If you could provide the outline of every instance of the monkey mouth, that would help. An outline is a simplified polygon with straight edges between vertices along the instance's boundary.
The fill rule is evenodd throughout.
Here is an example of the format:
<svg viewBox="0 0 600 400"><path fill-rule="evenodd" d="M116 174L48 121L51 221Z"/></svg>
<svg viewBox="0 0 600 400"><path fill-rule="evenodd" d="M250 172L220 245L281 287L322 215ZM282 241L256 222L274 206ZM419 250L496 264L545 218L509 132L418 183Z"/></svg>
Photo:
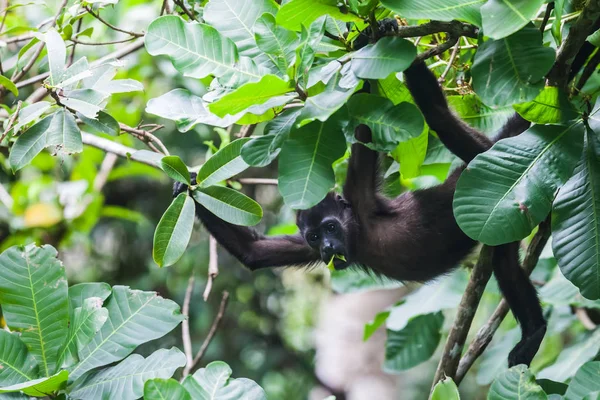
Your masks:
<svg viewBox="0 0 600 400"><path fill-rule="evenodd" d="M341 270L346 268L350 265L350 261L349 263L346 258L343 254L335 254L331 259L328 264L328 268L333 271L334 270Z"/></svg>

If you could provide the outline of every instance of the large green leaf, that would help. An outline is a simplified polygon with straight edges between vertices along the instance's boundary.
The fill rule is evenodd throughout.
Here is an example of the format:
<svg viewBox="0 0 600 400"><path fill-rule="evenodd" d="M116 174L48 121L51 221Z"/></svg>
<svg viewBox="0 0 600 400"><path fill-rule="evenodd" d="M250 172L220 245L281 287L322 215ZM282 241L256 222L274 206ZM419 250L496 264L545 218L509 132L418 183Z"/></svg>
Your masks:
<svg viewBox="0 0 600 400"><path fill-rule="evenodd" d="M118 136L120 133L120 126L118 122L109 114L103 111L99 111L98 115L94 118L89 118L81 114L77 116L84 122L87 127L91 128L92 132L105 133L114 136Z"/></svg>
<svg viewBox="0 0 600 400"><path fill-rule="evenodd" d="M366 46L353 54L351 62L351 69L357 77L365 79L384 79L394 72L399 72L403 71L409 67L415 58L417 53L415 46L408 40L396 37L382 37L376 44Z"/></svg>
<svg viewBox="0 0 600 400"><path fill-rule="evenodd" d="M293 62L295 58L295 50L298 44L298 37L296 33L288 30L276 24L275 17L271 14L265 13L257 20L254 26L254 32L255 38L258 48L262 50L272 61L278 68L282 74L287 74L287 69Z"/></svg>
<svg viewBox="0 0 600 400"><path fill-rule="evenodd" d="M467 21L476 25L481 26L481 17L479 9L487 0L391 0L382 0L381 4L402 16L400 17L415 19L430 19L435 20L450 21L454 19L459 19Z"/></svg>
<svg viewBox="0 0 600 400"><path fill-rule="evenodd" d="M192 400L188 391L177 381L173 379L166 379L154 378L146 381L144 385L144 400Z"/></svg>
<svg viewBox="0 0 600 400"><path fill-rule="evenodd" d="M519 30L529 23L537 14L540 8L544 4L545 0L490 0L480 8L482 19L482 25L484 34L493 39L501 39Z"/></svg>
<svg viewBox="0 0 600 400"><path fill-rule="evenodd" d="M74 309L69 326L69 332L66 343L58 355L59 365L63 368L67 368L72 366L78 362L78 350L87 345L101 328L108 318L108 310L102 307L103 303L102 299L98 297L90 297L85 300L82 306Z"/></svg>
<svg viewBox="0 0 600 400"><path fill-rule="evenodd" d="M555 125L535 125L519 136L499 141L490 150L477 156L462 174L458 182L454 200L454 214L461 229L470 237L489 245L497 245L522 239L549 214L556 190L569 179L581 154L583 126L580 122L567 127Z"/></svg>
<svg viewBox="0 0 600 400"><path fill-rule="evenodd" d="M196 189L193 193L194 199L205 207L214 214L223 220L236 225L249 226L255 225L261 220L263 213L262 209L259 204L239 191L225 187L215 185L209 187Z"/></svg>
<svg viewBox="0 0 600 400"><path fill-rule="evenodd" d="M287 205L296 209L306 209L316 204L324 198L327 193L335 184L334 173L332 167L333 162L342 157L346 149L346 143L343 132L346 121L346 117L342 113L338 112L324 122L316 121L292 131L288 139L284 144L279 159L279 189Z"/></svg>
<svg viewBox="0 0 600 400"><path fill-rule="evenodd" d="M13 171L15 172L30 163L46 146L46 134L54 115L49 115L35 124L18 137L16 141L10 150L9 158L9 162Z"/></svg>
<svg viewBox="0 0 600 400"><path fill-rule="evenodd" d="M596 330L592 334L581 337L571 346L562 351L554 364L544 369L536 375L540 378L548 379L559 382L563 382L575 375L579 368L587 362L594 359L600 350L600 330Z"/></svg>
<svg viewBox="0 0 600 400"><path fill-rule="evenodd" d="M397 372L409 369L427 360L432 356L440 341L441 337L441 330L445 316L440 312L436 313L423 315L413 318L401 331L393 331L388 329L387 334L386 349L384 365L384 370L388 372Z"/></svg>
<svg viewBox="0 0 600 400"><path fill-rule="evenodd" d="M34 357L29 352L23 341L15 334L10 333L4 330L0 330L0 386L7 386L33 380L38 376L39 367Z"/></svg>
<svg viewBox="0 0 600 400"><path fill-rule="evenodd" d="M261 75L248 57L244 62L239 56L235 44L228 38L222 35L214 28L206 24L188 23L178 16L164 16L156 19L149 25L145 38L145 45L148 52L152 55L167 55L171 60L175 68L185 76L196 78L203 78L209 75L213 75L224 80L237 79L239 83L259 80Z"/></svg>
<svg viewBox="0 0 600 400"><path fill-rule="evenodd" d="M397 146L391 153L392 158L400 165L399 170L401 173L403 178L414 178L419 176L421 168L426 156L428 144L429 130L425 128L421 134L415 138L412 138L404 142L400 142Z"/></svg>
<svg viewBox="0 0 600 400"><path fill-rule="evenodd" d="M220 118L207 110L201 97L196 96L184 89L175 89L163 95L149 100L146 107L146 112L152 114L175 121L179 131L186 132L190 130L198 124L205 124L220 127L227 127L235 123L240 116L237 115Z"/></svg>
<svg viewBox="0 0 600 400"><path fill-rule="evenodd" d="M71 373L71 378L75 380L89 370L121 360L130 354L138 345L163 336L177 326L183 319L178 306L175 302L162 298L155 292L132 290L125 286L114 286L112 293L105 305L109 312L109 318L89 344L79 351L80 363L75 366Z"/></svg>
<svg viewBox="0 0 600 400"><path fill-rule="evenodd" d="M69 395L72 399L93 400L113 399L132 400L140 398L143 394L145 381L154 378L170 378L174 373L176 369L184 366L186 362L186 356L177 348L158 350L146 358L138 354L131 355L117 365L94 372L76 381Z"/></svg>
<svg viewBox="0 0 600 400"><path fill-rule="evenodd" d="M552 246L560 268L565 277L579 288L582 295L589 299L595 300L600 298L600 143L596 134L592 131L588 131L586 143L582 158L576 168L575 173L560 190L554 202L552 225L553 238Z"/></svg>
<svg viewBox="0 0 600 400"><path fill-rule="evenodd" d="M555 51L551 48L543 46L541 32L533 26L528 26L505 38L498 40L489 40L479 46L472 68L473 82L473 87L484 103L490 106L503 106L533 100L543 88L543 78L552 66L555 58Z"/></svg>
<svg viewBox="0 0 600 400"><path fill-rule="evenodd" d="M317 48L323 37L325 30L326 17L321 17L312 22L309 27L302 26L300 41L296 49L295 56L296 57L294 65L295 69L296 81L303 87L307 89L309 73L316 55Z"/></svg>
<svg viewBox="0 0 600 400"><path fill-rule="evenodd" d="M18 97L19 92L17 86L8 78L2 75L0 75L0 85L4 86L4 88L8 90L16 97Z"/></svg>
<svg viewBox="0 0 600 400"><path fill-rule="evenodd" d="M288 93L293 90L291 82L287 82L274 75L264 75L260 81L247 83L236 90L224 96L217 101L208 105L210 111L219 117L223 118L228 115L235 115L255 105L260 105L277 96ZM291 95L282 98L282 101L277 102L276 106L280 106L290 101L297 96Z"/></svg>
<svg viewBox="0 0 600 400"><path fill-rule="evenodd" d="M571 381L565 394L565 400L580 400L590 393L600 391L600 361L595 361L593 362L589 362L583 365L576 373Z"/></svg>
<svg viewBox="0 0 600 400"><path fill-rule="evenodd" d="M49 84L53 86L59 83L66 68L66 49L65 44L60 34L56 30L52 28L45 34L43 39L46 43L48 57L49 77Z"/></svg>
<svg viewBox="0 0 600 400"><path fill-rule="evenodd" d="M21 338L40 365L41 373L45 376L51 376L56 370L57 356L60 349L65 342L68 332L68 296L67 281L64 266L56 257L57 251L51 246L36 247L34 244L26 246L14 246L8 249L0 255L0 303L8 326L13 330L21 331Z"/></svg>
<svg viewBox="0 0 600 400"><path fill-rule="evenodd" d="M241 150L244 144L251 140L248 138L241 138L234 141L218 151L203 164L197 175L197 180L201 188L213 185L230 178L240 173L249 167L244 161L241 156Z"/></svg>
<svg viewBox="0 0 600 400"><path fill-rule="evenodd" d="M193 200L185 193L180 193L172 202L168 209L166 210L158 224L155 232L153 246L153 259L160 267L169 266L175 263L183 254L189 242L193 228L195 211L195 206Z"/></svg>
<svg viewBox="0 0 600 400"><path fill-rule="evenodd" d="M496 379L493 383L488 394L487 400L546 400L547 396L541 387L536 383L534 375L529 371L525 365L518 365L505 372Z"/></svg>
<svg viewBox="0 0 600 400"><path fill-rule="evenodd" d="M491 108L482 103L480 99L475 95L471 94L463 95L448 96L447 99L450 106L453 110L457 112L461 119L466 122L471 126L488 135L492 135L498 132L504 126L507 121L514 113L513 108L509 106L505 107Z"/></svg>
<svg viewBox="0 0 600 400"><path fill-rule="evenodd" d="M109 95L109 94L93 89L86 88L82 89L78 89L66 92L66 95L60 97L60 101L67 107L80 113L89 118L96 118L99 112L104 108L104 104Z"/></svg>
<svg viewBox="0 0 600 400"><path fill-rule="evenodd" d="M83 152L83 147L81 134L74 116L63 108L60 108L57 112L53 114L52 122L48 128L46 135L46 146L54 146L56 153L64 153L69 154Z"/></svg>
<svg viewBox="0 0 600 400"><path fill-rule="evenodd" d="M241 151L241 156L246 163L253 166L265 166L271 163L278 155L284 142L287 138L300 112L300 109L291 109L285 111L276 118L265 125L263 136L257 137L244 144Z"/></svg>
<svg viewBox="0 0 600 400"><path fill-rule="evenodd" d="M454 381L449 377L445 377L436 384L433 391L431 395L431 400L460 400L460 395L457 387Z"/></svg>
<svg viewBox="0 0 600 400"><path fill-rule="evenodd" d="M178 156L166 156L161 159L161 167L169 177L179 182L189 185L191 185L191 178L187 166L183 162Z"/></svg>
<svg viewBox="0 0 600 400"><path fill-rule="evenodd" d="M272 0L256 0L249 2L245 0L211 0L206 5L204 9L203 17L206 22L218 30L219 33L232 40L235 44L240 54L256 59L257 63L260 64L264 62L266 57L258 48L254 39L253 28L257 19L264 13L276 14L278 5Z"/></svg>
<svg viewBox="0 0 600 400"><path fill-rule="evenodd" d="M566 123L578 116L574 107L565 92L557 87L545 87L533 101L525 103L513 105L514 109L526 120L539 124L555 124Z"/></svg>
<svg viewBox="0 0 600 400"><path fill-rule="evenodd" d="M357 22L361 19L351 13L343 13L340 9L339 4L337 0L292 0L285 3L281 8L277 14L277 23L291 30L300 31L302 26L308 26L314 21L323 15L327 15L338 20L349 22Z"/></svg>
<svg viewBox="0 0 600 400"><path fill-rule="evenodd" d="M68 294L70 303L70 308L73 310L79 307L83 307L86 300L93 297L98 298L102 301L104 301L111 295L111 287L107 283L97 282L86 282L70 286L68 290Z"/></svg>
<svg viewBox="0 0 600 400"><path fill-rule="evenodd" d="M62 389L66 386L69 376L68 371L62 370L54 375L47 377L40 378L25 382L16 384L10 386L0 387L0 393L7 393L22 392L30 396L47 398L49 394L54 393Z"/></svg>
<svg viewBox="0 0 600 400"><path fill-rule="evenodd" d="M253 381L248 379L242 378L235 379L231 378L232 370L226 363L219 361L215 361L200 369L192 375L185 378L183 385L188 391L194 400L266 400L266 395L263 389Z"/></svg>
<svg viewBox="0 0 600 400"><path fill-rule="evenodd" d="M395 105L388 99L374 95L365 93L358 93L352 97L348 103L348 110L353 119L358 123L366 125L371 129L373 136L373 144L376 149L382 151L390 151L396 148L399 143L420 136L423 131L425 122L421 113L417 107L413 104L406 102ZM353 135L355 130L347 131ZM349 140L354 141L352 136Z"/></svg>

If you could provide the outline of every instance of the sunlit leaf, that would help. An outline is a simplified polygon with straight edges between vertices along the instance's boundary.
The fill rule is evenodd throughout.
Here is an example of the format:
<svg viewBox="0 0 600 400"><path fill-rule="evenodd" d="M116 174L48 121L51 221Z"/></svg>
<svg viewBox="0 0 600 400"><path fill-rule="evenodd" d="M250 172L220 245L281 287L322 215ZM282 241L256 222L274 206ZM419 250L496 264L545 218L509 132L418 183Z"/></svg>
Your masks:
<svg viewBox="0 0 600 400"><path fill-rule="evenodd" d="M144 385L144 400L192 400L190 395L184 387L177 381L173 379L166 379L154 378L146 381Z"/></svg>
<svg viewBox="0 0 600 400"><path fill-rule="evenodd" d="M193 228L195 208L193 200L185 193L180 193L173 201L162 217L157 226L154 237L153 248L153 259L160 267L172 265L182 256L189 242Z"/></svg>
<svg viewBox="0 0 600 400"><path fill-rule="evenodd" d="M262 209L259 204L239 191L225 187L215 185L195 190L192 194L195 200L201 204L214 214L223 220L236 225L250 226L255 225L259 222L263 214Z"/></svg>
<svg viewBox="0 0 600 400"><path fill-rule="evenodd" d="M479 9L488 0L472 0L468 1L462 0L382 0L381 4L402 16L403 18L420 19L430 19L435 20L450 21L454 19L464 20L479 26L481 26L481 17Z"/></svg>
<svg viewBox="0 0 600 400"><path fill-rule="evenodd" d="M560 89L556 87L545 87L533 101L525 103L513 105L514 109L525 119L534 123L541 124L558 124L567 122L578 117L576 110L569 100L566 94Z"/></svg>
<svg viewBox="0 0 600 400"><path fill-rule="evenodd" d="M251 140L248 138L242 138L233 141L228 145L221 149L203 164L197 175L197 180L201 187L207 187L213 185L230 178L238 174L248 168L248 164L245 163L241 156L241 150L244 144Z"/></svg>
<svg viewBox="0 0 600 400"><path fill-rule="evenodd" d="M314 21L320 17L326 15L339 20L347 22L360 21L358 17L352 14L341 12L337 0L291 0L283 5L277 14L277 23L291 30L300 31L302 26L308 26Z"/></svg>
<svg viewBox="0 0 600 400"><path fill-rule="evenodd" d="M540 7L544 4L545 0L490 0L480 8L482 19L482 25L484 34L494 39L501 39L517 31L526 25L537 16Z"/></svg>
<svg viewBox="0 0 600 400"><path fill-rule="evenodd" d="M298 37L296 33L277 25L273 14L265 13L257 20L253 27L255 40L257 45L272 61L278 68L282 74L287 74L287 69L293 62L295 58L295 50L298 44Z"/></svg>
<svg viewBox="0 0 600 400"><path fill-rule="evenodd" d="M266 395L263 389L253 381L245 378L231 378L232 370L226 363L219 361L209 363L205 368L200 369L193 374L185 378L183 385L190 394L193 399L213 400L236 400L240 399L249 400L266 400Z"/></svg>
<svg viewBox="0 0 600 400"><path fill-rule="evenodd" d="M525 365L518 365L498 376L491 386L488 395L488 400L546 400L547 396L539 385L535 382L535 376L529 371Z"/></svg>
<svg viewBox="0 0 600 400"><path fill-rule="evenodd" d="M54 29L49 29L44 36L44 40L46 43L48 57L49 75L49 83L53 86L59 83L66 68L66 49L64 41L58 32Z"/></svg>
<svg viewBox="0 0 600 400"><path fill-rule="evenodd" d="M47 398L46 397L50 394L58 391L66 386L69 375L67 370L63 370L49 377L44 377L21 383L16 384L9 386L0 387L0 393L5 393L22 392L30 396Z"/></svg>
<svg viewBox="0 0 600 400"><path fill-rule="evenodd" d="M431 395L431 400L460 400L460 395L457 387L453 380L449 377L445 377L436 384Z"/></svg>

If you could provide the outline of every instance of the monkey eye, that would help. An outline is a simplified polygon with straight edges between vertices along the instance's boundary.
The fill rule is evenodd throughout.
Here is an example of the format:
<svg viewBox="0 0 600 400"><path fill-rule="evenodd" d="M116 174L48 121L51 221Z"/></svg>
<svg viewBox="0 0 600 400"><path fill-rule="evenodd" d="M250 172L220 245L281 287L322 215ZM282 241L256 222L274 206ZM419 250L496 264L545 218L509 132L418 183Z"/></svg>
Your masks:
<svg viewBox="0 0 600 400"><path fill-rule="evenodd" d="M334 233L336 231L336 227L335 224L331 223L328 223L326 227L327 232L330 233Z"/></svg>
<svg viewBox="0 0 600 400"><path fill-rule="evenodd" d="M317 242L319 239L319 235L316 233L310 233L308 236L308 241L312 243Z"/></svg>

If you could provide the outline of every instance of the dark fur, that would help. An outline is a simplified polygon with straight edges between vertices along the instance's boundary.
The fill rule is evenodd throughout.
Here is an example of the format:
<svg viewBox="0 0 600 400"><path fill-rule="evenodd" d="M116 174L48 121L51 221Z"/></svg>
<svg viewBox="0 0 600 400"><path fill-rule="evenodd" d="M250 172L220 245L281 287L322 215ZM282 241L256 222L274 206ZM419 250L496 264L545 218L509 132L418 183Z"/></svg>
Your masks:
<svg viewBox="0 0 600 400"><path fill-rule="evenodd" d="M457 180L464 167L457 170L442 184L431 188L405 193L394 199L388 199L378 193L378 153L357 142L353 145L343 197L332 193L311 209L300 211L296 217L301 234L267 238L249 228L232 225L221 220L200 205L196 204L197 215L218 242L250 269L293 265L300 266L312 265L321 260L328 262L333 253L344 255L347 261L334 260L335 267L340 269L352 264L366 266L378 274L404 281L426 281L451 271L477 244L460 230L453 216L452 201ZM546 329L546 325L535 289L518 263L518 243L511 243L494 248L494 271L502 291L522 328L523 338L509 356L509 364L529 364L537 351ZM492 146L493 141L462 122L451 112L434 76L422 62L405 71L406 83L429 125L449 149L466 163ZM529 123L515 114L497 136L499 139L519 134L529 127ZM371 142L371 133L368 127L361 125L356 129L356 138L362 142ZM324 222L334 219L340 226L336 234L330 237L324 233ZM306 238L310 232L322 232L322 240L310 246ZM187 189L184 185L176 184L174 195Z"/></svg>

